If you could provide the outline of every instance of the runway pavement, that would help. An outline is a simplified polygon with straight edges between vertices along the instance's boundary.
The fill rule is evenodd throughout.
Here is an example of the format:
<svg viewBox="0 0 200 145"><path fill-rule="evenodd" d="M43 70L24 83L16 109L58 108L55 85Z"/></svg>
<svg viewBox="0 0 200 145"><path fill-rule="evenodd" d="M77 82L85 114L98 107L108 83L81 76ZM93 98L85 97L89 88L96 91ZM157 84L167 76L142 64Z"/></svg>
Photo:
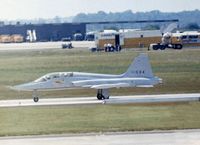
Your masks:
<svg viewBox="0 0 200 145"><path fill-rule="evenodd" d="M60 47L60 50L63 43L67 43L69 42L64 42L58 41L60 42L43 42L27 43L29 42L25 43L0 43L0 51L5 51L22 50L35 50L52 49L59 49ZM95 46L95 42L93 41L72 41L72 46L76 48L87 48Z"/></svg>
<svg viewBox="0 0 200 145"><path fill-rule="evenodd" d="M169 102L175 102L194 101L200 101L200 93L195 93L197 94L173 94L153 95L144 95L124 96L111 96L110 99L106 100L97 100L97 98L95 97L91 97L71 98L62 98L44 99L40 99L39 102L35 103L32 99L16 100L1 100L0 103L0 107L7 107L34 106L40 106L59 105L78 105L101 104L119 104L138 103L150 103Z"/></svg>
<svg viewBox="0 0 200 145"><path fill-rule="evenodd" d="M161 131L139 132L125 132L107 133L103 134L99 133L95 134L86 134L56 135L42 136L10 137L4 137L0 138L0 144L3 145L200 145L200 130L176 130L178 131L172 130L174 131Z"/></svg>

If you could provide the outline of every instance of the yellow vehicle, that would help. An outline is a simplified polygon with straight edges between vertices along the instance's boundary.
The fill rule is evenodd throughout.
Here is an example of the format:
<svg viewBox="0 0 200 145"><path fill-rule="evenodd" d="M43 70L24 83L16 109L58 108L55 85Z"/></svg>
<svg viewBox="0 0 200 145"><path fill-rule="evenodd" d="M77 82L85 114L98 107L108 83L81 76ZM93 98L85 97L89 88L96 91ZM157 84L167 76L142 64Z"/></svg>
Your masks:
<svg viewBox="0 0 200 145"><path fill-rule="evenodd" d="M180 41L174 42L172 42L173 38L172 40L173 36L172 38L172 33L168 33L168 32L166 33L162 36L161 43L154 43L150 44L150 45L148 49L149 50L151 49L156 50L160 49L161 50L165 50L166 48L181 49L182 49L183 46L181 42Z"/></svg>
<svg viewBox="0 0 200 145"><path fill-rule="evenodd" d="M11 38L11 42L16 43L22 43L24 40L23 36L18 34L15 34L10 36Z"/></svg>
<svg viewBox="0 0 200 145"><path fill-rule="evenodd" d="M16 34L12 34L14 35L0 35L0 43L22 43L24 41L24 37L22 35Z"/></svg>
<svg viewBox="0 0 200 145"><path fill-rule="evenodd" d="M0 35L0 43L11 43L11 40L10 35Z"/></svg>
<svg viewBox="0 0 200 145"><path fill-rule="evenodd" d="M161 41L162 35L161 31L159 30L146 30L132 29L129 29L125 30L118 31L110 30L106 30L103 32L97 33L95 36L95 43L97 48L104 48L104 45L107 44L111 44L114 46L120 46L123 48L136 48L147 47L152 43L158 43Z"/></svg>
<svg viewBox="0 0 200 145"><path fill-rule="evenodd" d="M150 44L150 46L149 48L154 50L158 50L159 49L163 50L167 48L180 49L182 49L183 46L200 46L200 32L194 31L188 31L184 32L180 33L181 32L173 33L168 33L168 32L164 34L161 40L161 43L156 43Z"/></svg>
<svg viewBox="0 0 200 145"><path fill-rule="evenodd" d="M184 46L200 46L200 32L196 31L184 31L186 32L182 32L172 33L172 43L180 43Z"/></svg>

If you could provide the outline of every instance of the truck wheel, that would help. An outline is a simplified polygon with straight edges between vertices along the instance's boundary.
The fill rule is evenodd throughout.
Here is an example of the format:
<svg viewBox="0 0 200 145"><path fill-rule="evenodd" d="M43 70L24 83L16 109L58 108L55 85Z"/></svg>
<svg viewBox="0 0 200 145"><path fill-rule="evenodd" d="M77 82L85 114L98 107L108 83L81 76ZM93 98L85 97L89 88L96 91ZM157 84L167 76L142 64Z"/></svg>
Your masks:
<svg viewBox="0 0 200 145"><path fill-rule="evenodd" d="M119 53L121 51L122 47L120 45L119 48Z"/></svg>
<svg viewBox="0 0 200 145"><path fill-rule="evenodd" d="M105 52L108 52L108 47L105 47Z"/></svg>
<svg viewBox="0 0 200 145"><path fill-rule="evenodd" d="M158 50L158 46L157 45L153 45L152 49L153 47L153 50Z"/></svg>
<svg viewBox="0 0 200 145"><path fill-rule="evenodd" d="M91 52L96 52L98 50L95 48L91 48Z"/></svg>
<svg viewBox="0 0 200 145"><path fill-rule="evenodd" d="M161 44L160 49L161 50L165 50L165 46L164 45L162 46Z"/></svg>
<svg viewBox="0 0 200 145"><path fill-rule="evenodd" d="M175 47L175 49L182 49L182 45L180 44L176 44Z"/></svg>
<svg viewBox="0 0 200 145"><path fill-rule="evenodd" d="M114 52L115 51L115 47L113 46L112 45L111 50L110 52Z"/></svg>

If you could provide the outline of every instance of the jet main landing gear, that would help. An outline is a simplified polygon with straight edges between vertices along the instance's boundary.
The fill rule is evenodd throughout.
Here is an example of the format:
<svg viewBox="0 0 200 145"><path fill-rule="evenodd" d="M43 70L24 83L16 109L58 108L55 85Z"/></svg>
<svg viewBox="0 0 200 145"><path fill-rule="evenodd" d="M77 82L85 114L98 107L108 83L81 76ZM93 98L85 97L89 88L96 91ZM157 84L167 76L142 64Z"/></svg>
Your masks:
<svg viewBox="0 0 200 145"><path fill-rule="evenodd" d="M38 102L39 101L39 97L35 97L33 98L34 102Z"/></svg>
<svg viewBox="0 0 200 145"><path fill-rule="evenodd" d="M34 90L32 95L33 99L34 102L38 102L39 101L39 97L37 96L37 92L38 91Z"/></svg>
<svg viewBox="0 0 200 145"><path fill-rule="evenodd" d="M100 100L109 99L109 93L108 89L98 89L97 92L97 99Z"/></svg>

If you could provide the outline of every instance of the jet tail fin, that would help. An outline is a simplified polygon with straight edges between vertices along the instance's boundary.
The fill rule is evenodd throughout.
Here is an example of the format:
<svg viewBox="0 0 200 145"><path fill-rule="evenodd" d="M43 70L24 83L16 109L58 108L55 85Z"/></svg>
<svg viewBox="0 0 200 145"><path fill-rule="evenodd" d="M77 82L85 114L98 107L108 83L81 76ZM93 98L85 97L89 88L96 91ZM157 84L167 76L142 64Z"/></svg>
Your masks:
<svg viewBox="0 0 200 145"><path fill-rule="evenodd" d="M149 78L154 77L151 66L149 62L149 59L147 54L142 53L138 56L137 56L129 67L127 71L123 74L125 78L126 77L145 77Z"/></svg>

